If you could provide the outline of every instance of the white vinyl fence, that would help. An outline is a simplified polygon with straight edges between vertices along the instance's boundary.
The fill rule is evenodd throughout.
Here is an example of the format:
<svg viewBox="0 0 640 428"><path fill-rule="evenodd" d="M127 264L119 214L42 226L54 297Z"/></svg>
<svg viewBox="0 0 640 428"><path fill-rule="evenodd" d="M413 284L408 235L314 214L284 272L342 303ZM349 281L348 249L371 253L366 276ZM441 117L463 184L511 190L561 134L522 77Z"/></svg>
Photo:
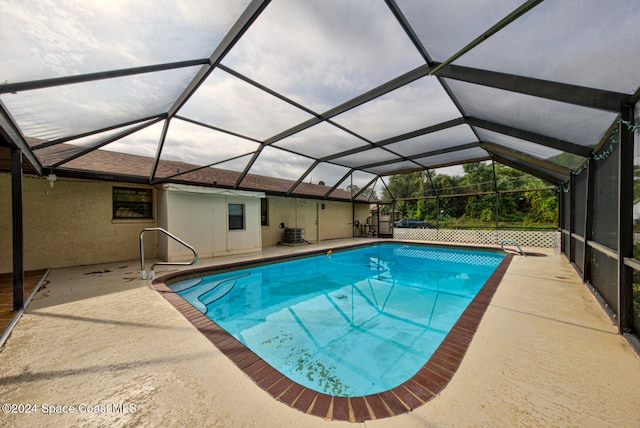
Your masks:
<svg viewBox="0 0 640 428"><path fill-rule="evenodd" d="M558 231L528 231L506 230L475 230L453 229L430 229L394 228L393 235L394 239L413 240L420 240L438 242L449 242L491 245L499 245L506 240L511 240L516 242L519 246L525 247L553 248L555 253L559 253L560 249L560 241L561 233Z"/></svg>

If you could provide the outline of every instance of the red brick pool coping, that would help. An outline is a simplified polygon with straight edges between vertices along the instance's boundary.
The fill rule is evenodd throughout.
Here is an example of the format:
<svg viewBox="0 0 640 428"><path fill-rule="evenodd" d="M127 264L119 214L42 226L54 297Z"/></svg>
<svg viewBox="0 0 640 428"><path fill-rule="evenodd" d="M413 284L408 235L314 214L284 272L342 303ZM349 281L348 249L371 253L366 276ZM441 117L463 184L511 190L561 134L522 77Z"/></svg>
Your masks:
<svg viewBox="0 0 640 428"><path fill-rule="evenodd" d="M472 301L432 356L414 376L395 388L380 393L355 397L331 396L305 387L287 378L168 287L166 283L179 277L183 279L192 272L174 273L155 280L152 284L155 289L221 351L252 379L259 386L277 400L302 412L331 420L359 422L384 418L409 412L427 402L439 394L453 377L463 358L482 318L494 295L513 257L512 253L507 255ZM237 264L195 270L198 274L232 268Z"/></svg>

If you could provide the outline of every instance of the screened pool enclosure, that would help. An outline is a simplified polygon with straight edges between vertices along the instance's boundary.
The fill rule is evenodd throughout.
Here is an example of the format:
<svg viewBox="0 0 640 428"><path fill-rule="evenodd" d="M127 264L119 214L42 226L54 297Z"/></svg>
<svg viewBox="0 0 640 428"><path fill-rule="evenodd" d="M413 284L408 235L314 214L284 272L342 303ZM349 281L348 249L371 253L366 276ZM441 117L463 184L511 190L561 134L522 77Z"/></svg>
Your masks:
<svg viewBox="0 0 640 428"><path fill-rule="evenodd" d="M640 332L640 290L633 283L640 266L634 252L639 235L634 229L640 220L640 190L636 190L638 115L635 110L640 86L640 5L636 0L604 1L496 1L327 0L220 1L158 0L153 2L8 0L0 4L0 88L0 169L12 172L13 240L15 258L20 259L22 226L21 179L23 172L45 176L88 178L152 184L177 183L262 191L275 195L368 203L374 189L380 196L392 175L421 170L427 177L439 168L486 160L503 164L540 178L558 191L563 251L611 311L622 333ZM14 277L23 268L14 261Z"/></svg>

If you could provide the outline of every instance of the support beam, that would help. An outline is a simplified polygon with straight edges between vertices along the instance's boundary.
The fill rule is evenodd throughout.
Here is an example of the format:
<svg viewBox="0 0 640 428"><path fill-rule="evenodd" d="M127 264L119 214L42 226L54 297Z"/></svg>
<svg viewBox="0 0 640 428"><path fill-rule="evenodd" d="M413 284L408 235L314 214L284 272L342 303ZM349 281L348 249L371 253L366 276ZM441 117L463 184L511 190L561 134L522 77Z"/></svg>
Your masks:
<svg viewBox="0 0 640 428"><path fill-rule="evenodd" d="M169 118L173 117L178 111L204 82L217 66L224 57L238 41L267 6L271 0L252 0L243 13L223 39L208 60L208 64L203 66L187 87L175 102L168 112Z"/></svg>
<svg viewBox="0 0 640 428"><path fill-rule="evenodd" d="M478 147L478 143L469 143L464 145L446 147L446 148L420 153L408 156L404 156L396 162L413 161L427 157L440 155ZM388 165L393 163L388 161L382 161L358 166L358 169L362 169L371 168ZM423 169L420 165L416 164L416 169ZM332 156L329 160L334 159ZM396 173L394 170L394 174Z"/></svg>
<svg viewBox="0 0 640 428"><path fill-rule="evenodd" d="M130 68L77 75L23 82L11 83L7 83L0 85L0 93L5 92L14 93L66 85L90 82L101 80L149 73L169 70L188 67L194 67L209 64L209 58L197 59L177 62Z"/></svg>
<svg viewBox="0 0 640 428"><path fill-rule="evenodd" d="M229 74L260 90L269 94L311 115L321 118L318 113L274 90L236 71L235 70L220 63L217 66L218 69L224 71Z"/></svg>
<svg viewBox="0 0 640 428"><path fill-rule="evenodd" d="M507 135L516 138L536 143L547 147L566 152L583 157L589 157L592 152L591 148L555 138L545 136L484 120L468 116L465 120L468 125Z"/></svg>
<svg viewBox="0 0 640 428"><path fill-rule="evenodd" d="M380 147L397 142L439 131L447 129L464 124L465 124L466 120L461 117L460 118L454 119L434 125L430 126L414 131L392 137L381 141L375 142L375 146Z"/></svg>
<svg viewBox="0 0 640 428"><path fill-rule="evenodd" d="M35 151L52 146L58 145L69 141L94 135L109 131L115 130L122 128L156 119L162 119L168 117L165 113L151 116L120 123L106 127L92 130L91 131L64 137L59 139L51 140L31 146L31 150Z"/></svg>
<svg viewBox="0 0 640 428"><path fill-rule="evenodd" d="M420 161L423 168L431 169L442 168L452 166L462 166L463 164L479 162L491 160L492 158L488 152L487 155L475 158L472 158L464 160L459 160L445 163L433 164L427 164L424 162ZM414 162L418 162L417 160Z"/></svg>
<svg viewBox="0 0 640 428"><path fill-rule="evenodd" d="M170 108L167 113L167 124L186 103L201 85L205 82L208 77L215 69L224 57L239 40L268 5L271 0L252 0L240 17L232 27L209 58L208 64L203 66ZM162 135L157 152L156 157L149 180L150 182L154 181L162 150L166 133L166 124ZM246 175L246 170L245 172L242 178Z"/></svg>
<svg viewBox="0 0 640 428"><path fill-rule="evenodd" d="M561 184L558 191L558 222L559 228L558 228L561 233L560 238L560 250L561 254L565 253L564 239L564 235L562 232L563 229L567 229L567 227L564 220L565 216L565 193L563 190Z"/></svg>
<svg viewBox="0 0 640 428"><path fill-rule="evenodd" d="M589 157L587 169L587 191L584 214L583 212L585 228L583 235L587 244L589 242L593 239L593 213L595 210L594 206L595 188L595 160ZM592 247L589 245L585 245L582 264L583 279L585 283L591 283L591 265Z"/></svg>
<svg viewBox="0 0 640 428"><path fill-rule="evenodd" d="M234 136L240 138L258 143L262 143L262 141L249 136L230 131L219 127L215 126L196 120L189 118L177 114L173 116L175 119L179 119L183 121L188 122L195 125L213 130L219 132Z"/></svg>
<svg viewBox="0 0 640 428"><path fill-rule="evenodd" d="M349 171L327 191L323 197L324 198L328 198L330 194L336 190L354 171L354 169L349 169Z"/></svg>
<svg viewBox="0 0 640 428"><path fill-rule="evenodd" d="M22 194L23 188L22 177L23 173L22 168L22 150L14 145L12 145L11 150L12 200L12 228L13 232L12 236L13 252L13 310L19 310L24 308L24 262L23 219L23 207Z"/></svg>
<svg viewBox="0 0 640 428"><path fill-rule="evenodd" d="M329 119L343 113L369 101L408 84L418 79L428 75L428 66L424 65L421 65L412 70L358 96L321 114L322 118Z"/></svg>
<svg viewBox="0 0 640 428"><path fill-rule="evenodd" d="M429 168L427 168L423 171L425 171L430 183L436 197L440 196L439 195L438 189L436 188L431 176Z"/></svg>
<svg viewBox="0 0 640 428"><path fill-rule="evenodd" d="M624 259L633 257L633 204L634 164L634 132L622 123L619 128L618 163L619 161L618 229L618 333L631 333L633 329L633 282L632 269L625 265ZM634 123L634 105L626 104L622 106L621 113L622 120L630 123Z"/></svg>
<svg viewBox="0 0 640 428"><path fill-rule="evenodd" d="M633 95L562 83L503 73L454 65L448 65L437 72L438 77L442 77L490 87L576 105L618 113L621 101L627 102Z"/></svg>
<svg viewBox="0 0 640 428"><path fill-rule="evenodd" d="M499 220L499 196L497 183L497 179L495 166L495 162L493 159L491 163L492 164L493 182L496 201L495 202L495 227L496 231L498 230Z"/></svg>
<svg viewBox="0 0 640 428"><path fill-rule="evenodd" d="M376 176L371 180L361 189L356 193L352 195L352 200L354 200L356 199L378 180L378 177ZM370 195L367 199L369 200L370 199Z"/></svg>
<svg viewBox="0 0 640 428"><path fill-rule="evenodd" d="M497 153L507 157L513 158L524 163L541 169L551 173L560 175L566 178L572 173L571 169L529 155L503 146L491 143L480 143L480 146L491 153Z"/></svg>
<svg viewBox="0 0 640 428"><path fill-rule="evenodd" d="M435 66L430 72L431 75L438 74L440 70L453 62L492 36L542 2L544 0L528 0L519 7L469 43L442 63Z"/></svg>
<svg viewBox="0 0 640 428"><path fill-rule="evenodd" d="M24 137L2 101L0 99L0 132L5 139L13 145L20 149L24 156L30 163L38 175L42 175L42 165L40 162L30 149Z"/></svg>
<svg viewBox="0 0 640 428"><path fill-rule="evenodd" d="M265 145L269 145L288 137L320 122L324 120L343 130L346 130L330 120L331 118L350 110L408 84L427 75L428 69L427 65L422 65L377 87L316 116L306 121L269 138L263 142ZM352 133L352 135L362 138L362 137Z"/></svg>
<svg viewBox="0 0 640 428"><path fill-rule="evenodd" d="M380 179L384 187L387 191L389 195L393 195L392 194L390 190L382 177L381 175L380 178Z"/></svg>
<svg viewBox="0 0 640 428"><path fill-rule="evenodd" d="M171 117L169 117L163 122L163 127L158 144L156 154L149 179L149 183L153 183L155 180L155 178L160 161L161 155L166 138L167 133L170 125Z"/></svg>
<svg viewBox="0 0 640 428"><path fill-rule="evenodd" d="M492 153L492 158L500 163L505 165L527 173L547 181L551 183L556 185L560 185L563 181L558 178L547 173L547 172L536 169L529 165L525 165L516 161L507 158L497 153Z"/></svg>
<svg viewBox="0 0 640 428"><path fill-rule="evenodd" d="M575 181L576 183L575 175L571 174L569 182L569 191L567 194L570 199L569 204L569 223L568 228L569 232L568 241L569 248L567 253L570 263L575 263L575 245L573 241L574 239L573 235L575 231L575 200L576 196L575 187Z"/></svg>
<svg viewBox="0 0 640 428"><path fill-rule="evenodd" d="M105 139L97 144L93 145L81 150L77 151L72 155L65 158L48 166L52 168L56 168L61 165L69 162L107 145L119 139L123 138L148 127L162 120L162 118L158 118L150 122L146 122Z"/></svg>
<svg viewBox="0 0 640 428"><path fill-rule="evenodd" d="M397 4L395 0L385 0L389 8L394 15L405 32L423 58L427 64L432 65L433 62L430 56L426 50L419 37L415 32L407 19Z"/></svg>
<svg viewBox="0 0 640 428"><path fill-rule="evenodd" d="M440 196L431 195L427 196L417 197L411 197L393 199L396 201L415 201L431 199L444 198L454 198L461 197L480 196L493 195L497 192L493 191L486 191L484 192L463 193L455 194L444 194ZM553 191L558 189L555 187L542 187L544 188L524 189L518 189L506 190L498 191L498 194L503 194L524 193L538 191ZM384 203L388 200L383 200Z"/></svg>
<svg viewBox="0 0 640 428"><path fill-rule="evenodd" d="M286 195L289 196L316 167L319 163L319 161L315 160L312 164L298 179L291 187L287 190Z"/></svg>
<svg viewBox="0 0 640 428"><path fill-rule="evenodd" d="M242 172L241 172L234 185L234 189L238 189L258 158L265 146L260 146L254 153Z"/></svg>

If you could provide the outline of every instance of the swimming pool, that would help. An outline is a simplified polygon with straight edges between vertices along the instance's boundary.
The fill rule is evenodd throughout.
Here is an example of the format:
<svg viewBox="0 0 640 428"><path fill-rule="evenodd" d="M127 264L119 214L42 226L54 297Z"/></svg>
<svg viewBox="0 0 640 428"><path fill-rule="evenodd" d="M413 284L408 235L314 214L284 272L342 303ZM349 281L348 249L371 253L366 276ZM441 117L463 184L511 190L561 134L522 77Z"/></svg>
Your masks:
<svg viewBox="0 0 640 428"><path fill-rule="evenodd" d="M377 245L235 270L173 283L170 287L200 311L288 378L310 389L333 396L352 397L375 394L395 388L415 375L427 362L504 257L502 253L472 249L459 249L385 243Z"/></svg>

